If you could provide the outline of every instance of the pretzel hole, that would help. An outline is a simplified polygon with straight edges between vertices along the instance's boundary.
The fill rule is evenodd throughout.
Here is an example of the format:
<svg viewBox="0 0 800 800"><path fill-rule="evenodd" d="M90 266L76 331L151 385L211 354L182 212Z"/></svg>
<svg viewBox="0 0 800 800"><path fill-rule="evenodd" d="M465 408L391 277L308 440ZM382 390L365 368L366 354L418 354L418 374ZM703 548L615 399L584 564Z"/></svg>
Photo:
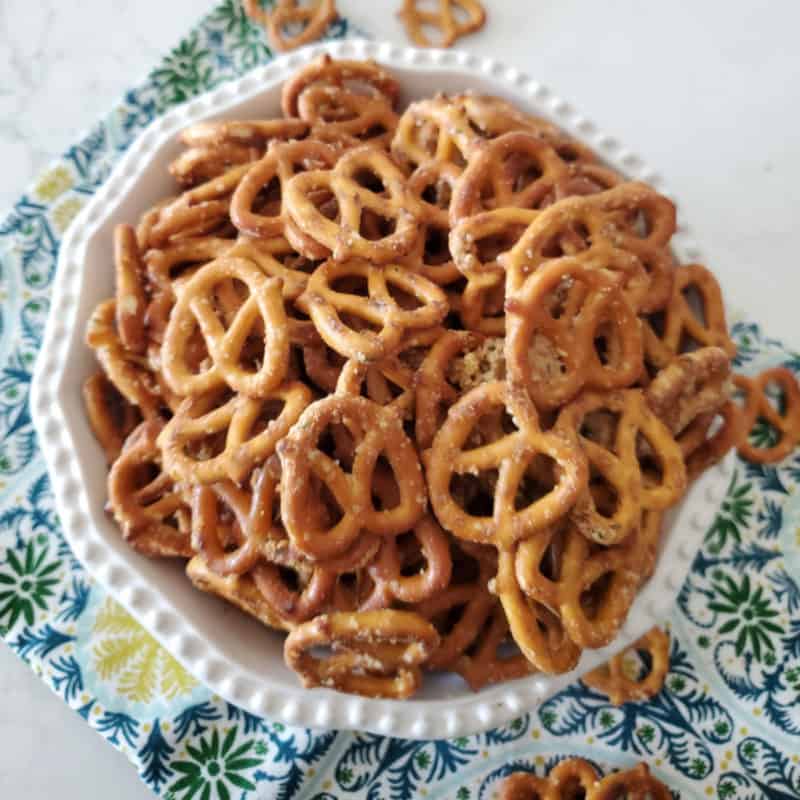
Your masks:
<svg viewBox="0 0 800 800"><path fill-rule="evenodd" d="M227 431L220 431L210 433L197 439L187 441L183 447L184 454L189 457L197 461L209 460L218 456L225 450L226 436Z"/></svg>
<svg viewBox="0 0 800 800"><path fill-rule="evenodd" d="M620 414L607 409L596 409L588 413L583 417L579 430L579 435L608 449L612 449L621 418Z"/></svg>
<svg viewBox="0 0 800 800"><path fill-rule="evenodd" d="M597 512L600 516L611 519L619 509L620 497L618 490L597 471L591 470L590 474L589 489Z"/></svg>
<svg viewBox="0 0 800 800"><path fill-rule="evenodd" d="M504 172L511 181L512 190L515 194L521 192L543 177L543 171L538 160L527 153L510 153L503 162Z"/></svg>
<svg viewBox="0 0 800 800"><path fill-rule="evenodd" d="M280 178L275 174L265 183L255 196L252 206L252 212L266 216L276 216L280 214L281 208L282 191Z"/></svg>
<svg viewBox="0 0 800 800"><path fill-rule="evenodd" d="M361 216L359 234L365 239L369 241L377 241L392 235L396 230L397 223L396 219L378 214L370 209L363 209Z"/></svg>
<svg viewBox="0 0 800 800"><path fill-rule="evenodd" d="M278 565L277 568L279 579L289 591L294 592L301 590L301 583L299 573L294 569L284 565Z"/></svg>
<svg viewBox="0 0 800 800"><path fill-rule="evenodd" d="M372 503L377 511L389 511L399 506L402 498L401 488L391 463L385 454L381 453L375 463L374 478L372 488Z"/></svg>
<svg viewBox="0 0 800 800"><path fill-rule="evenodd" d="M387 190L383 179L372 169L368 167L360 167L352 176L353 180L360 186L375 194L385 196Z"/></svg>
<svg viewBox="0 0 800 800"><path fill-rule="evenodd" d="M557 462L547 455L539 453L531 460L531 464L522 477L517 487L514 502L514 511L521 511L541 499L552 489L556 482L559 470Z"/></svg>
<svg viewBox="0 0 800 800"><path fill-rule="evenodd" d="M328 189L324 187L319 187L309 192L307 196L317 211L324 217L330 220L334 221L339 219L340 213L339 205L335 195Z"/></svg>
<svg viewBox="0 0 800 800"><path fill-rule="evenodd" d="M341 506L334 495L325 483L319 480L316 476L312 476L311 482L312 486L312 492L310 496L316 499L315 506L309 515L316 530L329 530L335 527L345 516L345 511Z"/></svg>
<svg viewBox="0 0 800 800"><path fill-rule="evenodd" d="M424 253L424 261L427 265L436 266L446 264L452 261L452 255L449 246L448 230L429 225L425 232Z"/></svg>
<svg viewBox="0 0 800 800"><path fill-rule="evenodd" d="M390 296L397 304L400 308L409 311L421 308L425 304L416 295L399 284L391 280L387 280L387 289Z"/></svg>
<svg viewBox="0 0 800 800"><path fill-rule="evenodd" d="M423 551L420 545L419 540L414 531L409 531L399 535L396 539L397 550L401 555L401 560L400 575L403 577L411 577L419 574L425 569L427 562Z"/></svg>
<svg viewBox="0 0 800 800"><path fill-rule="evenodd" d="M476 256L479 262L486 264L496 260L498 256L512 249L525 231L525 227L520 225L510 225L502 231L477 239L475 243L475 248Z"/></svg>
<svg viewBox="0 0 800 800"><path fill-rule="evenodd" d="M424 201L443 210L449 209L452 198L452 188L450 182L440 179L436 179L428 184L422 192L421 196Z"/></svg>
<svg viewBox="0 0 800 800"><path fill-rule="evenodd" d="M638 432L636 439L636 451L643 478L646 485L652 486L661 484L663 479L663 466L659 450L650 441L645 434Z"/></svg>
<svg viewBox="0 0 800 800"><path fill-rule="evenodd" d="M330 287L333 291L345 294L358 295L363 297L367 297L369 293L368 280L366 275L356 274L345 274L334 278L330 283Z"/></svg>
<svg viewBox="0 0 800 800"><path fill-rule="evenodd" d="M613 579L614 572L605 572L589 585L585 587L581 593L579 601L581 607L585 615L590 621L596 618L608 601Z"/></svg>
<svg viewBox="0 0 800 800"><path fill-rule="evenodd" d="M476 471L477 474L452 475L450 480L449 489L450 495L458 506L465 512L471 516L478 517L491 517L493 513L494 501L494 491L500 474L496 468L490 470Z"/></svg>
<svg viewBox="0 0 800 800"><path fill-rule="evenodd" d="M560 781L558 787L559 797L565 800L585 800L587 797L587 791L580 777L571 775L564 780ZM627 793L613 798L607 800L625 800Z"/></svg>
<svg viewBox="0 0 800 800"><path fill-rule="evenodd" d="M337 462L339 466L345 473L352 470L356 447L356 439L350 429L344 424L331 422L319 435L316 446L318 450Z"/></svg>
<svg viewBox="0 0 800 800"><path fill-rule="evenodd" d="M555 144L554 148L559 157L564 161L568 163L572 163L580 161L581 157L581 151L575 144L569 141L562 141Z"/></svg>

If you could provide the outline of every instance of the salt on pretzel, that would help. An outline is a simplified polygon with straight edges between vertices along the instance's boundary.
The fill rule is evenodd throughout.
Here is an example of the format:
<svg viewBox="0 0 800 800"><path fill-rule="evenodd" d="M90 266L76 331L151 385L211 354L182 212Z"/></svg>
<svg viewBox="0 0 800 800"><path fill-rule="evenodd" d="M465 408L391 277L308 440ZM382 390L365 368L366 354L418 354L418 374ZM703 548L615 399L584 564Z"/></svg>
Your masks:
<svg viewBox="0 0 800 800"><path fill-rule="evenodd" d="M116 304L116 327L123 346L132 353L141 354L146 350L145 314L147 302L143 281L144 267L138 245L135 231L130 225L117 225L114 230L114 245Z"/></svg>
<svg viewBox="0 0 800 800"><path fill-rule="evenodd" d="M612 703L618 706L628 702L642 702L658 694L662 688L669 669L669 634L658 627L654 627L623 652L613 657L606 663L585 674L581 679L585 684L607 695ZM637 668L631 666L627 656L633 651L646 653L648 660L643 677L639 677Z"/></svg>
<svg viewBox="0 0 800 800"><path fill-rule="evenodd" d="M418 7L418 0L403 0L403 5L398 14L404 25L409 36L416 45L422 47L434 47L448 48L459 38L479 30L484 26L486 19L486 12L478 0L438 0L436 11L431 11ZM436 28L442 37L434 43L425 33L425 28ZM467 19L459 19L458 12Z"/></svg>
<svg viewBox="0 0 800 800"><path fill-rule="evenodd" d="M97 371L83 383L83 393L84 405L89 423L95 437L105 453L107 464L112 464L119 455L125 440L141 420L141 416L135 407L127 400L120 393L102 371Z"/></svg>
<svg viewBox="0 0 800 800"><path fill-rule="evenodd" d="M777 367L764 371L754 378L737 375L733 378L735 386L745 394L745 401L742 413L742 438L738 445L739 454L747 460L757 463L777 463L789 455L800 440L800 387L793 373L786 367ZM751 444L747 438L758 420L763 420L775 431L777 438L774 444L758 445ZM781 400L778 408L770 402L766 390L771 386L777 386L781 394Z"/></svg>
<svg viewBox="0 0 800 800"><path fill-rule="evenodd" d="M280 280L268 277L249 260L227 255L202 267L183 287L169 320L162 349L162 366L168 383L174 392L184 395L199 395L226 384L234 390L251 397L264 397L280 384L286 373L289 354L289 335ZM249 294L233 312L231 320L220 319L218 290L221 283L238 281L246 285ZM211 361L209 368L195 373L186 362L187 345L195 327L199 327ZM248 338L254 335L257 321L259 344L258 363L253 367L244 360L244 352Z"/></svg>
<svg viewBox="0 0 800 800"><path fill-rule="evenodd" d="M647 361L658 369L665 367L674 357L696 346L714 346L722 348L731 359L736 355L736 347L728 333L721 290L713 274L705 267L699 264L691 264L675 268L672 291L669 299L662 310L643 325Z"/></svg>
<svg viewBox="0 0 800 800"><path fill-rule="evenodd" d="M588 472L586 460L579 448L558 434L541 432L535 408L523 389L499 382L490 382L477 387L465 395L449 409L445 423L438 432L426 457L426 471L432 507L440 523L458 538L506 548L517 540L531 536L569 511L587 485ZM474 515L460 505L452 493L451 484L453 477L478 474L483 470L498 470L491 515ZM553 485L544 490L543 496L519 498L528 468L542 455L555 463ZM512 433L501 429L489 441L470 447L469 442L479 420L487 414L507 412L513 423Z"/></svg>
<svg viewBox="0 0 800 800"><path fill-rule="evenodd" d="M170 477L162 471L161 456L156 440L164 424L159 418L152 418L141 423L128 437L119 456L111 467L107 482L109 507L127 542L137 551L149 557L191 557L193 553L190 542L191 534L190 510Z"/></svg>
<svg viewBox="0 0 800 800"><path fill-rule="evenodd" d="M334 60L329 54L324 54L300 70L291 78L285 82L282 90L281 105L284 115L288 117L298 117L300 96L306 88L318 85L342 87L373 96L382 96L387 100L392 108L396 108L400 94L400 86L397 80L378 64L373 61Z"/></svg>
<svg viewBox="0 0 800 800"><path fill-rule="evenodd" d="M595 266L578 256L555 260L536 270L506 301L506 338L505 353L509 379L525 385L538 409L559 407L576 396L582 388L611 389L628 386L635 382L642 371L643 347L638 317L625 297L621 287L623 272L612 272ZM602 356L598 351L598 341L604 346Z"/></svg>
<svg viewBox="0 0 800 800"><path fill-rule="evenodd" d="M415 242L421 209L408 190L403 174L383 150L370 145L365 145L344 153L331 170L311 170L294 176L284 188L284 203L290 218L302 232L328 249L337 261L353 258L364 258L378 264L390 262L407 253ZM314 203L314 196L321 193L335 198L338 213L335 219L328 219ZM369 235L362 227L368 211L387 223L388 228Z"/></svg>
<svg viewBox="0 0 800 800"><path fill-rule="evenodd" d="M305 293L297 300L298 307L308 313L320 335L330 347L345 357L364 362L379 361L397 350L406 332L436 326L447 314L447 299L441 288L427 279L396 264L376 265L364 260L335 261L329 260L311 274ZM365 292L337 290L336 286L349 283L365 284ZM403 298L411 298L411 303L403 302ZM359 321L358 328L351 320Z"/></svg>
<svg viewBox="0 0 800 800"><path fill-rule="evenodd" d="M297 673L306 687L321 686L370 697L405 698L414 693L421 683L421 667L438 645L438 635L430 623L412 612L387 609L354 613L340 612L320 615L298 627L286 638L284 654L287 665ZM316 648L327 648L331 650L329 658L317 658L312 651Z"/></svg>
<svg viewBox="0 0 800 800"><path fill-rule="evenodd" d="M282 468L281 487L281 517L292 542L302 552L315 559L332 558L346 551L364 530L383 536L397 535L412 528L423 515L427 501L420 465L415 450L403 430L400 416L395 409L380 406L365 398L334 394L309 406L277 448ZM394 475L399 492L397 503L389 508L376 508L372 494L378 460L382 455ZM342 426L352 440L352 464L339 465L333 456L320 450L320 439L331 426ZM338 506L340 518L332 523L323 504L322 485Z"/></svg>
<svg viewBox="0 0 800 800"><path fill-rule="evenodd" d="M240 484L256 465L263 462L275 452L276 445L290 430L312 398L311 390L300 382L288 381L265 397L256 399L218 389L201 396L186 398L159 436L158 444L162 451L165 467L175 479L189 483L213 483L227 478Z"/></svg>
<svg viewBox="0 0 800 800"><path fill-rule="evenodd" d="M254 21L265 24L271 46L282 53L311 43L321 38L330 24L337 18L336 0L313 0L311 5L299 5L297 0L277 0L275 7L269 12L261 11L257 0L244 0L246 12ZM288 33L289 30L295 30L298 26L302 28L299 33Z"/></svg>

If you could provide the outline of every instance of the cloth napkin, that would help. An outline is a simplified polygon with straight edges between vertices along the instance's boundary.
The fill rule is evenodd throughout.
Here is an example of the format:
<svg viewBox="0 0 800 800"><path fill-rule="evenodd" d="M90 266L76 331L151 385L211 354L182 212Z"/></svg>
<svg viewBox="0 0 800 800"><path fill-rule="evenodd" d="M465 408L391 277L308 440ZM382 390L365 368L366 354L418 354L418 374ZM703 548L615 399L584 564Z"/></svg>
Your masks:
<svg viewBox="0 0 800 800"><path fill-rule="evenodd" d="M493 731L447 741L407 741L370 734L290 728L248 713L222 700L196 681L87 574L64 541L28 407L29 385L47 314L60 240L71 220L108 174L112 164L150 121L170 107L273 58L262 31L246 19L237 0L223 0L137 85L130 89L105 118L39 176L0 225L0 633L9 647L65 702L134 763L146 785L167 800L250 798L388 798L489 798L507 773L520 768L544 775L560 758L578 754L605 771L643 760L682 797L800 798L800 493L800 454L774 467L737 463L726 497L703 541L671 617L671 665L664 689L649 702L614 706L601 694L578 681L535 711ZM765 336L757 325L739 321L732 330L740 350L736 368L749 374L779 363L800 371L800 356ZM339 18L327 34L335 39L349 35L348 20Z"/></svg>

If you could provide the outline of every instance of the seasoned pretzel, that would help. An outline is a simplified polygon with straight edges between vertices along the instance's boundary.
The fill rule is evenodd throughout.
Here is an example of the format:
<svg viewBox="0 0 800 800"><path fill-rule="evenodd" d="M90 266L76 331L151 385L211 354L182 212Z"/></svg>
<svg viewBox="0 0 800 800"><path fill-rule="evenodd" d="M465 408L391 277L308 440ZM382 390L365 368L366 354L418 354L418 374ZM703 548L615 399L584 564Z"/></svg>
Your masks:
<svg viewBox="0 0 800 800"><path fill-rule="evenodd" d="M584 490L571 512L571 517L578 529L589 539L605 545L615 544L624 540L638 524L641 509L664 510L679 501L687 485L686 470L681 449L669 431L648 406L641 390L627 389L605 393L585 392L575 401L561 410L555 428L568 437L576 435L594 473L616 493L615 509L609 514L601 513L590 490ZM661 476L643 475L643 448L646 441L648 448L646 455L657 462Z"/></svg>
<svg viewBox="0 0 800 800"><path fill-rule="evenodd" d="M535 409L524 391L507 384L492 382L476 387L450 408L446 421L435 437L426 464L431 503L439 522L458 538L505 547L520 539L530 536L568 512L587 484L587 463L580 449L561 436L540 431ZM491 516L474 515L460 506L452 494L451 482L454 477L493 469L498 471ZM519 497L529 466L542 455L555 462L554 485L539 498ZM483 415L509 413L514 425L513 432L507 433L501 428L492 440L469 447L469 439Z"/></svg>
<svg viewBox="0 0 800 800"><path fill-rule="evenodd" d="M574 398L582 388L613 389L631 385L641 375L643 360L643 349L639 320L621 290L622 274L587 265L583 259L566 257L549 263L534 272L506 301L506 337L505 355L510 380L524 384L539 410L559 407ZM602 356L598 352L598 340L605 346Z"/></svg>
<svg viewBox="0 0 800 800"><path fill-rule="evenodd" d="M225 384L249 397L263 397L279 385L285 376L289 357L289 331L283 304L281 281L267 277L249 260L227 256L203 266L183 287L169 320L162 350L162 363L165 376L172 390L182 395L199 395ZM250 294L235 311L230 320L220 319L218 288L221 283L235 280L244 283ZM212 363L207 369L193 374L186 360L187 345L196 325L200 330ZM255 335L255 322L259 323L259 364L254 370L244 360L244 352L248 338Z"/></svg>
<svg viewBox="0 0 800 800"><path fill-rule="evenodd" d="M591 798L593 790L599 780L599 775L590 763L581 758L568 758L558 763L545 778L540 778L531 773L523 772L515 772L508 776L501 785L498 800L573 800L577 798Z"/></svg>
<svg viewBox="0 0 800 800"><path fill-rule="evenodd" d="M316 60L300 70L283 85L281 104L284 115L296 118L299 114L299 97L307 87L321 84L329 86L344 87L385 97L393 108L397 105L400 93L400 86L396 79L374 61L333 60L329 54L323 54Z"/></svg>
<svg viewBox="0 0 800 800"><path fill-rule="evenodd" d="M116 326L120 340L125 348L132 353L143 354L146 349L145 313L147 302L143 281L144 269L134 229L128 225L117 225L114 231L114 246L116 297Z"/></svg>
<svg viewBox="0 0 800 800"><path fill-rule="evenodd" d="M190 558L193 554L191 546L191 520L190 511L170 477L161 470L161 455L156 443L163 424L159 418L153 418L140 424L127 438L120 455L111 467L108 478L109 507L125 538L135 550L152 558L176 556Z"/></svg>
<svg viewBox="0 0 800 800"><path fill-rule="evenodd" d="M236 243L228 238L209 236L176 241L164 247L147 251L144 256L147 277L156 292L165 294L172 299L175 294L175 283L191 276L203 265L215 260L223 255Z"/></svg>
<svg viewBox="0 0 800 800"><path fill-rule="evenodd" d="M444 318L447 312L447 299L443 291L435 284L423 277L395 264L380 266L361 260L341 262L330 260L313 272L305 292L297 301L297 305L309 314L320 335L330 347L345 357L367 362L381 360L396 350L407 331L435 326ZM335 286L350 279L366 284L367 296L347 291L338 291ZM403 298L411 298L412 304L405 303ZM398 292L403 294L400 300L396 299Z"/></svg>
<svg viewBox="0 0 800 800"><path fill-rule="evenodd" d="M587 795L587 800L616 800L621 797L625 797L631 800L671 800L672 795L668 788L660 781L651 775L648 768L643 762L633 768L608 775L595 786L591 794Z"/></svg>
<svg viewBox="0 0 800 800"><path fill-rule="evenodd" d="M736 353L736 346L729 337L720 287L712 273L699 263L676 268L671 296L663 311L643 326L647 360L656 368L663 368L676 356L687 351L692 345L721 347L732 359Z"/></svg>
<svg viewBox="0 0 800 800"><path fill-rule="evenodd" d="M284 186L284 202L291 219L301 231L330 250L335 260L340 261L355 257L365 258L377 263L387 263L407 253L415 241L421 209L407 189L404 176L384 151L369 144L344 153L332 170L312 170L296 175ZM394 225L393 230L368 238L362 232L363 219L367 210ZM336 219L329 219L314 204L313 195L320 192L328 193L335 198L338 212ZM369 188L375 181L377 189Z"/></svg>
<svg viewBox="0 0 800 800"><path fill-rule="evenodd" d="M162 450L165 467L176 480L192 483L213 483L227 478L240 484L256 464L263 463L275 450L276 445L289 431L311 400L311 391L301 382L287 382L265 397L257 399L242 395L232 396L223 390L185 399L159 436L158 445Z"/></svg>
<svg viewBox="0 0 800 800"><path fill-rule="evenodd" d="M596 255L601 267L626 260L634 266L626 270L631 279L625 288L631 305L639 312L649 312L663 307L672 292L674 266L666 246L675 229L675 208L669 200L642 183L625 183L594 195L567 198L538 214L511 251L500 257L507 274L507 292L511 293L521 286L526 276L554 257L587 250L586 259ZM638 267L642 267L647 280L642 280Z"/></svg>
<svg viewBox="0 0 800 800"><path fill-rule="evenodd" d="M581 650L569 637L560 618L541 603L525 595L519 586L515 566L515 550L500 550L498 561L498 569L495 585L495 591L502 604L512 637L526 658L537 670L552 674L565 672L573 668L579 659Z"/></svg>
<svg viewBox="0 0 800 800"><path fill-rule="evenodd" d="M409 36L415 44L421 47L434 47L448 48L459 38L479 30L484 26L486 19L485 10L478 0L438 0L438 7L436 11L430 11L418 7L418 0L403 0L403 6L398 15L402 21ZM426 28L436 28L441 34L441 39L433 43L425 32ZM457 9L467 16L462 22L456 15Z"/></svg>
<svg viewBox="0 0 800 800"><path fill-rule="evenodd" d="M253 237L268 238L281 235L284 230L284 187L293 176L303 171L332 168L337 160L336 152L327 145L313 140L302 140L285 143L275 143L270 146L265 156L250 168L242 178L232 196L230 208L231 219L238 230ZM275 195L266 208L275 213L256 212L253 207L259 195L275 182Z"/></svg>
<svg viewBox="0 0 800 800"><path fill-rule="evenodd" d="M284 654L287 665L297 673L306 687L322 686L370 697L405 698L414 693L421 682L421 667L438 645L438 635L433 627L420 616L407 611L381 610L355 613L341 612L321 615L297 628L286 638ZM311 651L320 647L330 647L332 654L326 659L316 658Z"/></svg>
<svg viewBox="0 0 800 800"><path fill-rule="evenodd" d="M170 163L169 169L170 173L181 186L191 187L218 177L222 175L233 167L257 161L263 153L259 148L227 142L218 145L205 147L191 147L186 150Z"/></svg>
<svg viewBox="0 0 800 800"><path fill-rule="evenodd" d="M91 429L105 454L107 463L112 464L117 458L127 437L140 421L141 417L136 408L120 394L114 385L102 371L97 371L83 383L83 392L84 406Z"/></svg>
<svg viewBox="0 0 800 800"><path fill-rule="evenodd" d="M626 651L613 657L606 663L584 675L582 681L587 685L607 695L613 704L618 706L628 702L640 702L648 699L661 692L669 667L669 634L655 626L630 646ZM646 666L646 674L640 679L637 674L639 670L631 667L625 656L631 652L645 652L648 656L649 662Z"/></svg>
<svg viewBox="0 0 800 800"><path fill-rule="evenodd" d="M745 395L741 433L742 437L738 444L739 453L744 459L757 463L775 463L781 461L790 454L800 441L800 388L793 373L784 366L766 370L754 378L738 375L734 376L734 383ZM758 420L763 420L776 432L777 438L774 444L761 446L752 445L747 438ZM782 398L778 410L769 400L766 392L769 386L776 386L781 390Z"/></svg>
<svg viewBox="0 0 800 800"><path fill-rule="evenodd" d="M285 141L304 138L310 130L307 121L291 117L282 119L258 120L240 120L206 121L193 124L183 129L180 135L181 142L188 147L212 148L228 144L249 148L256 148L263 153L272 141Z"/></svg>
<svg viewBox="0 0 800 800"><path fill-rule="evenodd" d="M157 415L160 403L152 379L140 357L126 350L116 330L115 324L116 312L116 300L110 299L99 304L95 309L87 324L86 343L90 347L108 379L127 402L139 409L144 417Z"/></svg>
<svg viewBox="0 0 800 800"><path fill-rule="evenodd" d="M311 5L298 5L297 0L277 0L275 7L269 12L262 11L257 0L244 0L246 12L251 19L266 26L270 44L277 50L283 52L295 49L320 39L328 27L337 18L336 0L314 0ZM295 30L297 26L302 26L302 30L295 34L288 34L287 29Z"/></svg>
<svg viewBox="0 0 800 800"><path fill-rule="evenodd" d="M604 646L613 640L626 617L641 581L640 565L633 563L627 547L613 546L597 550L574 524L568 520L518 544L514 561L517 583L527 596L557 613L568 636L577 646L595 648ZM552 562L556 578L548 578L544 571Z"/></svg>
<svg viewBox="0 0 800 800"><path fill-rule="evenodd" d="M424 514L427 500L421 469L415 450L403 431L400 416L393 408L380 406L362 397L334 395L315 402L306 410L277 449L282 468L281 489L281 515L288 534L297 548L313 559L326 559L340 554L353 545L362 530L384 536L394 536L412 528ZM377 509L371 495L376 467L381 456L385 458L395 477L399 491L398 503L391 508ZM329 455L320 449L320 438L331 426L344 426L353 442L352 464L347 472ZM322 500L312 478L325 486L340 510L341 518L331 526L320 508Z"/></svg>

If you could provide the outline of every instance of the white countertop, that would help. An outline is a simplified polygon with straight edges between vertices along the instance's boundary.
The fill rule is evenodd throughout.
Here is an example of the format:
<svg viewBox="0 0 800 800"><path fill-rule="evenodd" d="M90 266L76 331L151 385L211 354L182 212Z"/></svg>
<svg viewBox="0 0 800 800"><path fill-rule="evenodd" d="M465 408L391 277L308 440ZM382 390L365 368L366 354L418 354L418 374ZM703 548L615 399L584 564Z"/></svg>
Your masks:
<svg viewBox="0 0 800 800"><path fill-rule="evenodd" d="M800 23L800 2L776 0L768 4L683 0L645 6L638 0L591 3L574 0L484 0L490 14L486 30L462 42L464 46L514 65L548 85L664 174L709 263L721 278L729 304L768 326L769 333L800 346L795 306L800 294L800 261L794 239L800 234L800 112L797 105L800 59L796 41ZM213 2L206 0L87 0L75 4L50 0L0 0L0 28L0 212L4 212L46 162L66 147L168 48ZM130 800L151 797L124 758L96 735L0 644L0 797L45 800L57 789L60 800L86 800L89 775L94 796ZM342 13L377 37L406 41L392 12L401 0L338 0Z"/></svg>

